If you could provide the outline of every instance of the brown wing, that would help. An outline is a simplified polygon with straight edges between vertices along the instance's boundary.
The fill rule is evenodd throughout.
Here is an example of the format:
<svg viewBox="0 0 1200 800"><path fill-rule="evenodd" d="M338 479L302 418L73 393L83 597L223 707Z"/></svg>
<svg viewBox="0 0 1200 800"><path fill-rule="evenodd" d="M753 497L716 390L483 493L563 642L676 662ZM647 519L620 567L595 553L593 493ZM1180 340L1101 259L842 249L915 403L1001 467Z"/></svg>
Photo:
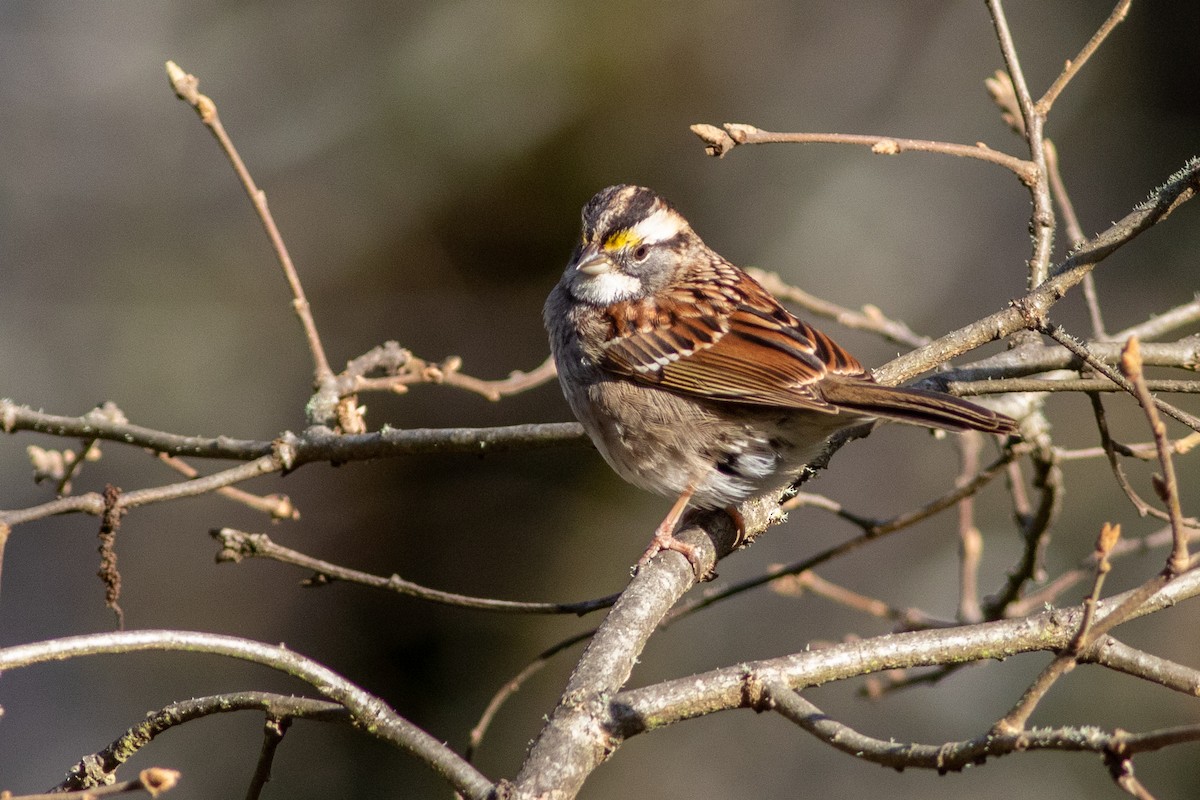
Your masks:
<svg viewBox="0 0 1200 800"><path fill-rule="evenodd" d="M825 335L793 316L756 282L732 265L717 264L698 269L669 291L650 298L617 304L608 310L612 333L603 350L608 368L639 381L697 397L768 406L802 407L835 413L836 409L813 390L813 384L828 374L870 379L860 363Z"/></svg>

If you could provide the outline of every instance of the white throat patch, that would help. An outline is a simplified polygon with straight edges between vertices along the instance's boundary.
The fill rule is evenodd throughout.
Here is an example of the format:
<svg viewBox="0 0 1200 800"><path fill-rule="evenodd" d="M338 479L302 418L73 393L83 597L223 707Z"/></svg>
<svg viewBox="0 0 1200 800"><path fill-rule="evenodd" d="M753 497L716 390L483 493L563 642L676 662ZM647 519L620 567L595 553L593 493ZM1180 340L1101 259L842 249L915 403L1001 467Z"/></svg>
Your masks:
<svg viewBox="0 0 1200 800"><path fill-rule="evenodd" d="M614 269L593 276L576 272L572 277L569 290L577 299L596 305L606 305L630 299L638 295L642 290L642 282L637 278L626 274L614 268Z"/></svg>

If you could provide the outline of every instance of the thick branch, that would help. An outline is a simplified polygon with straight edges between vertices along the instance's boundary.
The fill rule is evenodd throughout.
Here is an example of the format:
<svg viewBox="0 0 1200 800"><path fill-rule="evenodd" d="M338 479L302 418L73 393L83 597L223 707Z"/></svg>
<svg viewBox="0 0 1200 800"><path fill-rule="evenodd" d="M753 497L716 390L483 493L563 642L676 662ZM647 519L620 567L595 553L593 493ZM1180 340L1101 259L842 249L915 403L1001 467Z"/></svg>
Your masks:
<svg viewBox="0 0 1200 800"><path fill-rule="evenodd" d="M625 684L647 640L678 599L696 582L696 571L681 554L666 550L639 571L593 636L571 676L559 702L532 747L515 780L512 798L574 797L589 774L610 754L598 722L607 715L611 696ZM736 529L728 515L718 512L700 516L702 527L688 527L678 536L698 548L701 574L712 569L718 558L731 551L738 542ZM748 536L754 536L774 521L775 497L745 503L740 509Z"/></svg>
<svg viewBox="0 0 1200 800"><path fill-rule="evenodd" d="M1066 609L1054 609L1023 618L949 628L891 634L765 660L735 665L616 694L607 705L608 714L595 722L606 733L608 747L616 747L624 738L698 716L748 706L744 682L749 674L764 680L781 680L794 690L888 670L967 663L987 659L1002 659L1022 653L1066 649L1075 635L1084 612L1082 605ZM1200 572L1194 571L1181 576L1136 609L1135 617L1150 614L1200 594ZM1098 603L1097 619L1103 619L1133 593L1129 592Z"/></svg>

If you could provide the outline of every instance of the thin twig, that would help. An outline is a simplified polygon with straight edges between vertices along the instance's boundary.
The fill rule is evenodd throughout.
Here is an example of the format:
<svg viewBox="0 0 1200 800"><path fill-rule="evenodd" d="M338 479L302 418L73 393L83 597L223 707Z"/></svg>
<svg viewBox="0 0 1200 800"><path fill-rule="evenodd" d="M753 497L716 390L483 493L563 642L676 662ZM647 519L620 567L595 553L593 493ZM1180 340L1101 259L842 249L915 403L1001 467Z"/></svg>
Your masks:
<svg viewBox="0 0 1200 800"><path fill-rule="evenodd" d="M1135 778L1132 760L1126 756L1118 755L1115 751L1105 752L1104 762L1114 783L1127 794L1137 800L1156 800L1154 796Z"/></svg>
<svg viewBox="0 0 1200 800"><path fill-rule="evenodd" d="M1165 568L1168 576L1174 576L1182 573L1187 568L1189 561L1187 538L1184 531L1177 481L1165 425L1162 421L1144 378L1137 337L1130 337L1124 349L1121 365L1122 372L1134 387L1136 396L1145 413L1153 435L1162 471L1161 479L1155 482L1155 487L1160 498L1167 506L1170 525L1174 535L1173 549Z"/></svg>
<svg viewBox="0 0 1200 800"><path fill-rule="evenodd" d="M1126 391L1124 387L1103 378L1069 378L1063 379L1015 378L979 381L950 381L946 383L946 392L962 397L979 396L1008 393L1043 392L1082 392L1089 393ZM1200 381L1176 380L1163 379L1147 381L1151 392L1200 394Z"/></svg>
<svg viewBox="0 0 1200 800"><path fill-rule="evenodd" d="M1153 442L1125 444L1113 440L1112 444L1115 452L1123 456L1146 461L1157 459L1157 451ZM1106 455L1104 447L1093 447L1089 448L1059 448L1060 460L1064 461L1085 459L1102 457ZM1200 432L1192 432L1181 438L1171 442L1171 449L1174 454L1179 455L1186 454L1200 445Z"/></svg>
<svg viewBox="0 0 1200 800"><path fill-rule="evenodd" d="M309 698L263 692L239 692L190 699L173 703L156 711L149 712L142 721L132 726L105 748L81 759L52 791L61 793L90 789L105 785L115 771L160 734L179 725L216 714L250 710L291 719L299 718L330 722L353 723L353 718L345 707L337 703Z"/></svg>
<svg viewBox="0 0 1200 800"><path fill-rule="evenodd" d="M1112 440L1107 421L1107 416L1101 399L1097 393L1088 393L1101 440L1102 450L1106 456L1111 470L1118 484L1126 496L1131 502L1140 516L1150 515L1165 521L1168 517L1167 513L1155 508L1141 498L1129 482L1117 454L1116 443Z"/></svg>
<svg viewBox="0 0 1200 800"><path fill-rule="evenodd" d="M1052 255L1056 220L1048 181L1044 135L1045 115L1035 108L1020 63L1001 0L986 0L1009 77L1011 79L1023 122L1023 134L1028 146L1034 171L1032 179L1027 182L1033 203L1033 210L1030 220L1030 229L1033 239L1033 250L1028 263L1029 271L1027 289L1032 290L1042 285L1050 276L1050 264Z"/></svg>
<svg viewBox="0 0 1200 800"><path fill-rule="evenodd" d="M1119 604L1080 635L1072 636L1071 648L1054 659L1026 690L1010 711L993 725L992 731L1001 734L1009 734L1023 731L1029 718L1041 700L1057 680L1072 669L1077 661L1072 649L1084 650L1114 627L1133 618L1140 607L1170 582L1171 577L1164 572L1153 577L1126 595Z"/></svg>
<svg viewBox="0 0 1200 800"><path fill-rule="evenodd" d="M65 463L65 468L56 488L56 493L59 497L70 493L72 481L78 474L84 462L98 458L100 451L94 438L83 443L78 452L73 458Z"/></svg>
<svg viewBox="0 0 1200 800"><path fill-rule="evenodd" d="M596 610L611 607L619 595L615 595L576 603L543 603L510 601L468 596L424 587L406 580L395 574L388 577L379 576L351 569L312 557L277 544L265 534L244 532L230 528L212 529L210 533L222 546L216 558L219 563L238 563L246 558L258 557L289 564L313 571L316 576L305 581L308 586L320 586L335 580L349 582L447 605L488 611L535 614L573 614L581 616Z"/></svg>
<svg viewBox="0 0 1200 800"><path fill-rule="evenodd" d="M1145 753L1143 740L1135 739L1139 735L1118 730L1110 733L1094 727L1043 728L1016 734L1000 734L989 732L973 739L934 745L898 742L893 739L879 739L862 734L845 724L834 720L781 681L771 679L761 680L752 674L747 679L747 693L755 697L755 708L774 710L826 743L843 752L868 761L897 769L917 768L937 770L939 774L959 771L984 763L987 759L1030 750L1063 750L1105 753L1118 747ZM1200 741L1200 724L1149 732L1161 738L1168 733L1173 741Z"/></svg>
<svg viewBox="0 0 1200 800"><path fill-rule="evenodd" d="M285 432L274 440L250 440L221 436L212 437L186 436L130 424L119 424L87 414L77 418L49 414L0 398L0 429L7 433L30 431L71 438L95 437L180 456L248 461L270 453L285 446L291 454L290 470L304 463L323 461L346 462L415 453L448 452L482 453L586 443L586 437L578 423L529 424L488 428L398 429L385 425L381 430L359 435L338 435L326 427L314 426L299 434Z"/></svg>
<svg viewBox="0 0 1200 800"><path fill-rule="evenodd" d="M869 147L873 153L881 155L896 155L903 152L927 152L976 159L999 165L1012 172L1026 184L1036 179L1036 167L1032 163L995 150L982 143L968 145L917 139L876 135L821 133L784 133L765 131L750 125L739 123L724 123L723 129L707 124L695 124L689 127L706 145L706 153L721 158L737 145L780 143L824 143L856 145Z"/></svg>
<svg viewBox="0 0 1200 800"><path fill-rule="evenodd" d="M779 299L795 304L805 310L834 321L847 328L875 333L891 341L911 347L921 347L930 342L931 338L914 332L904 322L886 317L879 308L873 305L864 305L860 313L814 296L785 282L777 273L748 267L747 272Z"/></svg>
<svg viewBox="0 0 1200 800"><path fill-rule="evenodd" d="M1077 340L1065 331L1062 327L1046 323L1041 330L1074 354L1086 361L1089 365L1132 395L1137 397L1137 391L1129 380L1094 355L1087 344ZM1196 431L1200 431L1200 419L1158 398L1152 398L1150 403L1160 410Z"/></svg>
<svg viewBox="0 0 1200 800"><path fill-rule="evenodd" d="M983 541L982 535L975 523L974 512L974 495L969 495L958 502L959 564L959 588L958 619L963 622L979 622L983 617L978 594L978 573L982 555ZM971 431L959 437L957 442L960 455L959 474L956 478L956 486L968 485L979 468L979 457L982 445L982 434Z"/></svg>
<svg viewBox="0 0 1200 800"><path fill-rule="evenodd" d="M144 791L151 797L155 797L174 788L181 777L181 773L175 770L158 767L141 770L136 780L114 783L89 789L83 795L83 800ZM0 796L7 800L61 800L65 796L60 793L51 793L24 795L13 795L7 792L0 792Z"/></svg>
<svg viewBox="0 0 1200 800"><path fill-rule="evenodd" d="M277 716L270 713L264 723L263 740L255 770L245 796L247 800L259 800L261 793L271 778L271 771L276 752L291 724L291 718L286 716Z"/></svg>
<svg viewBox="0 0 1200 800"><path fill-rule="evenodd" d="M1050 605L1066 591L1094 573L1095 565L1093 553L1079 562L1075 567L1064 572L1042 587L1010 605L1005 614L1006 618L1020 618ZM1174 538L1173 531L1168 526L1145 536L1136 538L1125 537L1120 540L1110 555L1110 559L1131 555L1143 554L1157 548L1172 545ZM1195 530L1188 534L1189 542L1200 542L1200 530Z"/></svg>
<svg viewBox="0 0 1200 800"><path fill-rule="evenodd" d="M1034 106L1037 113L1043 116L1047 115L1057 97L1118 24L1124 21L1133 0L1120 0L1110 15L1084 46L1075 58L1068 61L1064 69Z"/></svg>
<svg viewBox="0 0 1200 800"><path fill-rule="evenodd" d="M1200 670L1131 647L1110 636L1103 636L1087 650L1080 654L1079 661L1096 664L1161 686L1194 698L1200 693Z"/></svg>
<svg viewBox="0 0 1200 800"><path fill-rule="evenodd" d="M1166 219L1183 203L1193 198L1200 187L1200 158L1193 158L1152 193L1149 199L1077 250L1052 270L1049 278L1029 293L1011 302L1010 306L945 335L925 346L901 356L873 372L881 383L892 385L904 382L979 346L1037 324L1048 316L1050 308L1100 262L1152 226Z"/></svg>
<svg viewBox="0 0 1200 800"><path fill-rule="evenodd" d="M1102 587L1107 574L1112 570L1109 556L1120 538L1121 526L1105 522L1097 540L1094 552L1095 568L1095 576L1091 591L1084 601L1084 614L1077 633L1071 642L1068 652L1072 659L1077 660L1080 654L1091 640L1090 633L1096 608L1100 599Z"/></svg>
<svg viewBox="0 0 1200 800"><path fill-rule="evenodd" d="M173 484L124 492L117 501L117 508L122 512L132 508L204 494L252 478L282 470L285 464L277 454L271 454L204 477ZM101 516L107 508L104 496L96 491L87 494L62 498L25 509L0 510L0 522L15 525L60 514L79 513Z"/></svg>
<svg viewBox="0 0 1200 800"><path fill-rule="evenodd" d="M1008 464L1028 452L1028 447L1018 446L1011 448L969 482L934 500L919 509L898 515L889 520L872 521L842 513L838 514L864 528L862 534L797 562L769 568L760 575L717 589L709 589L677 606L664 621L665 627L729 597L745 592L787 576L797 575L855 550L877 539L904 529L941 511L953 506L963 498L977 492L1006 468ZM789 508L789 502L782 505L782 511Z"/></svg>
<svg viewBox="0 0 1200 800"><path fill-rule="evenodd" d="M785 575L771 582L770 589L777 594L794 597L809 593L850 609L883 620L898 622L901 630L916 630L938 627L951 627L953 622L936 618L926 612L913 608L898 608L878 599L864 595L824 579L810 569L795 575Z"/></svg>
<svg viewBox="0 0 1200 800"><path fill-rule="evenodd" d="M1079 247L1087 240L1067 191L1060 169L1057 149L1048 137L1045 142L1046 161L1052 195L1056 201L1065 227L1068 241L1072 249ZM1093 340L1104 340L1108 338L1106 333L1094 274L1088 274L1082 282L1081 289L1089 315Z"/></svg>
<svg viewBox="0 0 1200 800"><path fill-rule="evenodd" d="M236 487L230 486L218 489L216 493L233 501L267 514L274 520L299 520L301 515L287 495L282 494L256 495ZM200 472L180 458L164 453L156 453L158 459L171 469L190 478L200 477Z"/></svg>
<svg viewBox="0 0 1200 800"><path fill-rule="evenodd" d="M1131 336L1137 336L1143 343L1143 348L1146 348L1145 342L1157 338L1180 328L1200 321L1200 294L1191 301L1180 305L1139 324L1115 333L1110 337L1115 341L1125 341ZM1195 370L1198 366L1194 361L1189 367Z"/></svg>
<svg viewBox="0 0 1200 800"><path fill-rule="evenodd" d="M747 708L746 675L777 677L795 690L892 670L962 664L1007 657L1032 651L1057 652L1068 646L1083 616L1082 606L1041 611L1026 617L948 628L898 633L794 653L770 659L739 663L616 693L602 706L607 717L592 728L605 734L604 745L620 743L609 737L626 737L726 709ZM1118 612L1127 619L1145 616L1179 604L1182 600L1200 595L1200 571L1188 571L1145 600L1141 588L1101 601L1097 627ZM1131 614L1122 609L1128 601L1138 604Z"/></svg>
<svg viewBox="0 0 1200 800"><path fill-rule="evenodd" d="M1080 371L1090 368L1087 360L1054 343L1044 344L1021 345L1003 352L937 373L929 385L936 388L953 381L982 381L1037 376L1047 379L1054 377L1039 375L1065 369ZM1195 371L1200 365L1200 335L1190 335L1173 342L1144 344L1143 349L1143 364ZM1121 344L1117 342L1093 342L1088 343L1089 354L1107 364L1119 364Z"/></svg>
<svg viewBox="0 0 1200 800"><path fill-rule="evenodd" d="M1040 491L1040 499L1036 507L1029 514L1020 514L1017 518L1023 543L1020 560L1007 575L1005 584L998 593L986 600L983 611L985 619L996 619L1005 615L1005 609L1019 598L1026 583L1038 579L1053 523L1061 510L1063 490L1062 472L1057 462L1054 450L1048 443L1042 443L1030 454L1035 471L1033 483Z"/></svg>
<svg viewBox="0 0 1200 800"><path fill-rule="evenodd" d="M529 678L541 671L554 656L581 642L586 641L595 633L595 628L569 637L544 650L496 692L489 701L484 711L470 733L468 746L464 752L464 758L471 763L482 744L487 731L503 704L519 690Z"/></svg>
<svg viewBox="0 0 1200 800"><path fill-rule="evenodd" d="M198 90L198 79L185 71L172 61L166 61L166 70L176 95L195 109L204 125L208 128L229 160L258 215L286 278L293 295L293 308L302 326L314 364L314 387L321 387L331 383L333 376L299 277L268 206L265 192L258 188L222 124L214 102ZM313 422L325 422L324 418L316 418Z"/></svg>

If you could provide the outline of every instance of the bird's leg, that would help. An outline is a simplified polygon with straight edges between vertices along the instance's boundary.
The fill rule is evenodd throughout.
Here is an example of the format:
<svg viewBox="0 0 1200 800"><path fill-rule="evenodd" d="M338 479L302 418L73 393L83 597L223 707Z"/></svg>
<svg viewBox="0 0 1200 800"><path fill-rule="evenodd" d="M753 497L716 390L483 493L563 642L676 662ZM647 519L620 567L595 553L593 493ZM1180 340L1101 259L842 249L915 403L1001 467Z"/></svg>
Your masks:
<svg viewBox="0 0 1200 800"><path fill-rule="evenodd" d="M735 549L742 543L746 536L746 526L744 517L735 505L730 505L724 509L736 528L735 542L734 547Z"/></svg>
<svg viewBox="0 0 1200 800"><path fill-rule="evenodd" d="M674 537L674 531L695 491L695 486L690 483L680 495L667 515L657 528L650 544L638 562L637 569L641 569L658 553L665 550L673 550L682 554L688 559L697 575L701 575L703 571L700 562L700 558L695 547Z"/></svg>

